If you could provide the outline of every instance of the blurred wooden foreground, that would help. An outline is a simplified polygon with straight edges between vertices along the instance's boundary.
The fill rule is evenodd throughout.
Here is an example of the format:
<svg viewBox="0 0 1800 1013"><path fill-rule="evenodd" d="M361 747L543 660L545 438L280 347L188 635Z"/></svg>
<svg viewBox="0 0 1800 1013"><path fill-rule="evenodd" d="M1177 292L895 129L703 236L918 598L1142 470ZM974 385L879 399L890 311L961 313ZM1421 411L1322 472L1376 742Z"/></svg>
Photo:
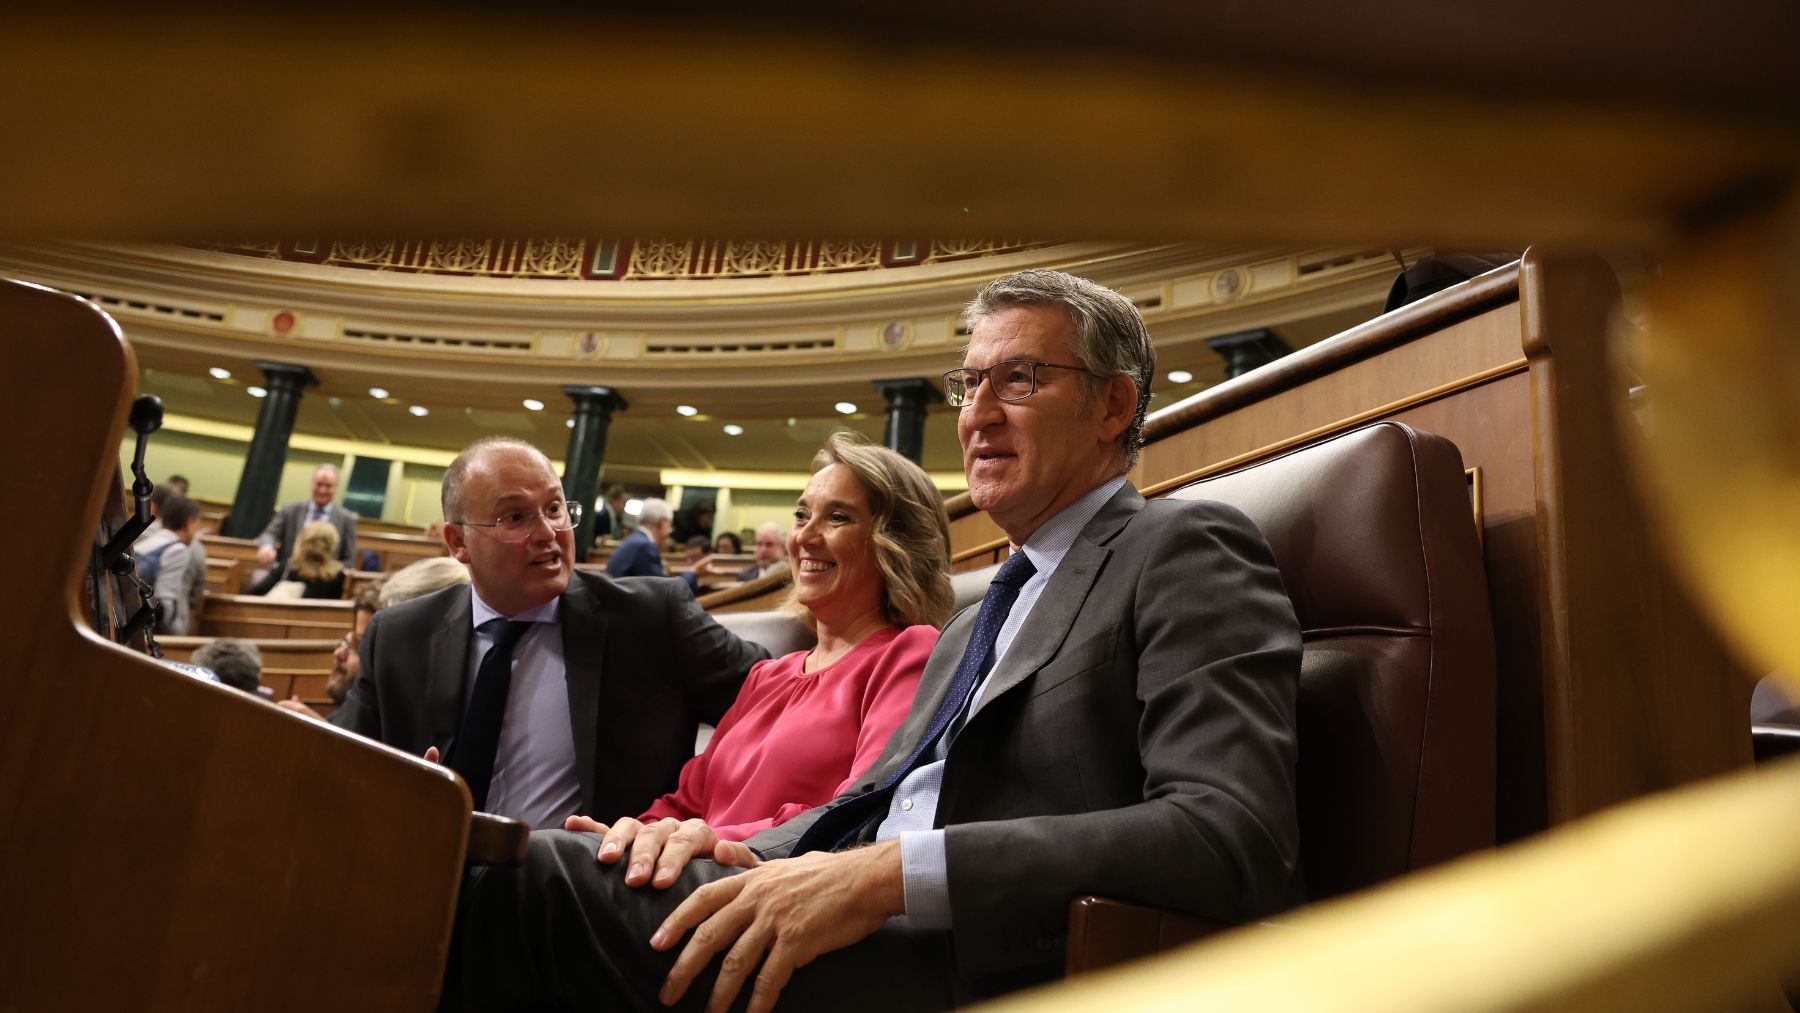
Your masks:
<svg viewBox="0 0 1800 1013"><path fill-rule="evenodd" d="M1800 64L1790 56L1800 6L1776 3L1514 3L1499 17L1418 1L1307 10L1151 3L1118 10L1000 2L976 13L928 3L841 24L791 14L747 25L688 16L632 20L417 8L351 19L164 17L128 11L12 16L0 46L0 85L15 110L0 171L0 235L158 238L319 234L551 234L572 227L651 235L1005 234L1260 242L1308 240L1633 250L1662 260L1654 295L1698 290L1716 305L1767 308L1730 319L1733 356L1792 342L1800 227L1788 201L1800 156ZM27 814L0 837L8 1000L22 1008L317 1008L330 990L387 1009L429 1007L428 973L447 918L466 806L453 782L399 755L300 726L204 685L169 681L70 625L71 600L9 581L5 612L19 631L0 736L0 810ZM1607 810L1515 848L1312 912L1287 933L1245 932L1150 965L1021 999L1029 1006L1412 1009L1719 1008L1772 999L1774 977L1800 953L1800 773L1788 767ZM114 459L131 362L114 351L70 378L71 351L8 336L9 376L63 376L67 383L6 391L8 418L50 418L73 402L99 407L98 423L52 449L9 443L6 473L27 476L68 530L26 546L15 573L75 573L102 496L95 476L70 461ZM1611 448L1648 461L1659 496L1645 505L1686 575L1708 571L1704 518L1681 503L1728 456L1757 462L1761 490L1789 478L1793 358L1763 358L1770 376L1707 388L1708 409L1658 419L1659 426L1698 425L1677 448ZM309 771L357 768L356 781L270 798L267 773L208 767L227 744L247 755L288 740ZM361 883L388 898L354 926L362 944L428 943L393 965L344 958L341 944L293 956L354 908ZM1800 604L1780 575L1731 591L1730 572L1698 582L1704 610L1729 618L1741 602ZM240 708L222 737L151 753L146 728L180 728L225 706ZM1762 624L1729 623L1737 649L1762 666L1793 656L1793 637ZM1735 395L1770 425L1725 448L1704 441ZM103 989L74 969L51 981L73 933L117 982ZM69 778L77 756L118 771L103 799ZM248 936L218 930L252 910L299 912ZM1707 321L1688 319L1666 347L1705 349ZM281 902L217 889L221 882L269 883ZM134 833L168 811L181 815L182 834ZM1709 258L1721 233L1737 237L1728 272ZM239 970L276 951L285 961L254 976Z"/></svg>

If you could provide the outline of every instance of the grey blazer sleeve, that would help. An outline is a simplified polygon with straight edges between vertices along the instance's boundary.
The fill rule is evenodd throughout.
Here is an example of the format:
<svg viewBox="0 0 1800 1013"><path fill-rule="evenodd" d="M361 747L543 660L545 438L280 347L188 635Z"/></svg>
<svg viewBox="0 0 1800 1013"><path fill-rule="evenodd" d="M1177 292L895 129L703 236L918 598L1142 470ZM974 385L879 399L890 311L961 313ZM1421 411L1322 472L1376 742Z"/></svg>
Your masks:
<svg viewBox="0 0 1800 1013"><path fill-rule="evenodd" d="M751 666L769 657L768 651L760 645L741 639L718 623L700 607L693 595L677 577L656 582L667 590L673 647L678 648L681 667L685 676L684 693L690 707L705 722L716 725L734 701Z"/></svg>
<svg viewBox="0 0 1800 1013"><path fill-rule="evenodd" d="M1235 509L1214 503L1149 504L1124 537L1146 538L1148 544L1110 560L1128 572L1108 574L1106 593L1122 600L1087 599L1069 643L1041 670L1022 707L1021 727L1030 724L1041 776L1076 777L1092 811L960 823L946 828L947 873L957 962L965 975L1001 971L1043 958L1065 932L1069 900L1088 893L1238 922L1278 910L1296 896L1298 835L1294 798L1295 706L1301 651L1298 623L1268 546L1253 524Z"/></svg>
<svg viewBox="0 0 1800 1013"><path fill-rule="evenodd" d="M282 507L276 511L264 529L256 538L258 544L279 548L284 545L292 545L291 530L290 507ZM285 563L285 560L278 559L276 563Z"/></svg>
<svg viewBox="0 0 1800 1013"><path fill-rule="evenodd" d="M333 511L340 519L337 526L340 536L337 558L349 568L356 569L360 558L360 554L357 542L357 518L355 513L345 508L338 507Z"/></svg>

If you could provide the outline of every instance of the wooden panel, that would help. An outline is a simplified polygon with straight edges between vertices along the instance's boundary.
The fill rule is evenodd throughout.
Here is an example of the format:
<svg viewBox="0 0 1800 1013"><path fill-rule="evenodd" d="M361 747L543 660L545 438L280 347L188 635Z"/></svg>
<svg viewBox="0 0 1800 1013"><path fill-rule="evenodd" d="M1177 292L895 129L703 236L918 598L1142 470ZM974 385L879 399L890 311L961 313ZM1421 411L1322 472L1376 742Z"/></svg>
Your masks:
<svg viewBox="0 0 1800 1013"><path fill-rule="evenodd" d="M243 539L209 534L201 536L209 559L232 560L241 560L251 565L247 569L254 568L258 551L258 544L252 539Z"/></svg>
<svg viewBox="0 0 1800 1013"><path fill-rule="evenodd" d="M367 587L385 578L386 574L376 571L350 570L345 583L345 598L352 601Z"/></svg>
<svg viewBox="0 0 1800 1013"><path fill-rule="evenodd" d="M207 559L206 584L206 591L221 594L236 594L241 591L244 578L248 572L242 560L234 559L215 559L209 555Z"/></svg>
<svg viewBox="0 0 1800 1013"><path fill-rule="evenodd" d="M27 476L45 522L11 547L14 568L46 579L0 582L0 609L9 619L8 660L0 675L0 944L8 1009L71 1011L305 1011L345 1007L426 1012L434 1007L449 936L470 810L466 791L450 772L215 684L205 683L95 637L80 617L81 576L107 491L85 463L116 458L137 364L116 328L90 305L43 290L0 281L0 340L10 368L0 371L0 404L56 433L56 440L10 440L0 447L5 473Z"/></svg>
<svg viewBox="0 0 1800 1013"><path fill-rule="evenodd" d="M239 595L208 595L201 631L204 636L232 636L255 640L266 639L335 639L353 628L353 604L343 600L291 600Z"/></svg>

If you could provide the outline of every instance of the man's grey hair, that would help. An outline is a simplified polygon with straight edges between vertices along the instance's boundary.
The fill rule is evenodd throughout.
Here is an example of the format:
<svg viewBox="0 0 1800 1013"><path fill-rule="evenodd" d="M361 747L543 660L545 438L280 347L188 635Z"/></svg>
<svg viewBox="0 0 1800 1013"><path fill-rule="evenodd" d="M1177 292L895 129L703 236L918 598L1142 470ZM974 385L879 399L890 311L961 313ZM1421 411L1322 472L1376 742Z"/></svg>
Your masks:
<svg viewBox="0 0 1800 1013"><path fill-rule="evenodd" d="M249 694L257 694L263 662L259 649L250 641L234 638L221 638L197 648L191 658L191 664L212 670L224 684Z"/></svg>
<svg viewBox="0 0 1800 1013"><path fill-rule="evenodd" d="M658 498L646 498L642 503L637 522L640 527L673 518L673 511L670 505L665 500Z"/></svg>
<svg viewBox="0 0 1800 1013"><path fill-rule="evenodd" d="M1155 356L1148 330L1137 307L1124 295L1088 280L1055 270L1029 269L996 279L984 286L964 310L964 323L971 331L982 319L1009 308L1029 306L1054 306L1065 311L1074 325L1073 352L1079 363L1091 371L1086 388L1091 398L1103 379L1121 375L1131 377L1137 388L1137 408L1132 421L1120 439L1123 468L1128 471L1137 461L1155 368Z"/></svg>
<svg viewBox="0 0 1800 1013"><path fill-rule="evenodd" d="M315 468L312 474L315 479L319 473L328 471L335 477L340 476L340 471L337 465L329 463L322 463Z"/></svg>
<svg viewBox="0 0 1800 1013"><path fill-rule="evenodd" d="M463 514L467 504L462 500L463 488L468 473L477 461L493 450L506 448L527 450L548 462L548 458L533 444L513 437L489 436L476 441L463 450L453 461L444 475L441 490L441 501L444 519L448 523L460 523L469 519Z"/></svg>

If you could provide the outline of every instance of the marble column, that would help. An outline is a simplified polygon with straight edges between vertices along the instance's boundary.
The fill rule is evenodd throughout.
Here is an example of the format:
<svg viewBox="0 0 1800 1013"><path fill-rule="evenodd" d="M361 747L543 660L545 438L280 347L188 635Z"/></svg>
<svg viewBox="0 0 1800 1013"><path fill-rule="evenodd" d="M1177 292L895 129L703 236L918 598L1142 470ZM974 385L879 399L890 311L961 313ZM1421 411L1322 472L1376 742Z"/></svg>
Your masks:
<svg viewBox="0 0 1800 1013"><path fill-rule="evenodd" d="M232 537L253 538L260 534L274 513L282 473L299 403L305 388L317 385L317 378L310 369L301 365L258 361L254 364L264 375L267 394L263 399L252 439L230 513L220 534Z"/></svg>
<svg viewBox="0 0 1800 1013"><path fill-rule="evenodd" d="M566 499L582 504L583 517L575 533L575 559L584 561L594 542L601 473L608 431L613 412L628 409L628 403L610 387L570 385L562 389L574 404L574 424L570 433L563 483Z"/></svg>

